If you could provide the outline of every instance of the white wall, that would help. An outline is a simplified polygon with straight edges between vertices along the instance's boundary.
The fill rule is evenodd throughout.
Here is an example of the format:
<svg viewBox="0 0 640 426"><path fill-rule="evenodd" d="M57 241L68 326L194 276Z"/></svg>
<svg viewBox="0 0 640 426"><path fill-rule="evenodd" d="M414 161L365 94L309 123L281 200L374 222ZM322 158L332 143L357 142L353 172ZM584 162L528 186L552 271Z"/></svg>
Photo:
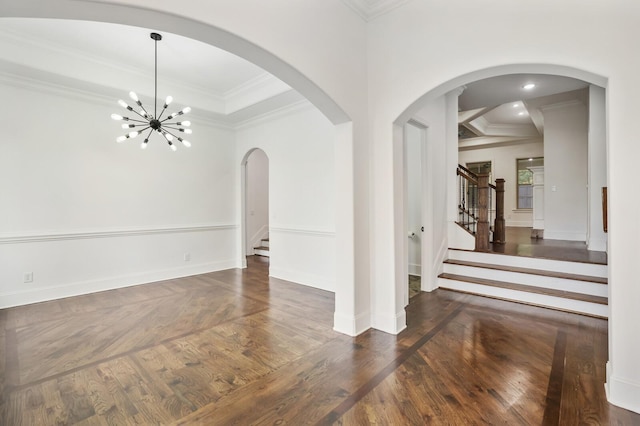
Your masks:
<svg viewBox="0 0 640 426"><path fill-rule="evenodd" d="M640 209L640 198L627 196L635 191L634 164L640 155L640 147L630 135L635 134L635 118L640 112L637 102L640 92L635 82L640 69L640 58L622 54L629 40L640 37L640 29L636 24L637 4L630 2L591 2L542 0L528 4L497 0L491 3L454 0L445 3L428 0L410 2L369 23L369 108L373 160L376 169L372 185L379 197L386 199L396 190L393 184L393 162L388 154L393 142L393 122L407 120L419 106L423 96L436 96L472 81L499 74L545 72L578 78L607 88L609 216L608 242L610 297L610 363L607 376L610 402L640 412L640 370L636 367L640 354L640 338L634 325L640 323L640 314L636 301L640 299L640 287L636 286L634 278L640 275L640 264L634 256L637 239L635 212ZM388 285L388 271L395 269L396 260L379 248L395 244L392 235L398 231L390 206L377 202L372 219L372 262L379 274L372 276L372 286L376 289ZM593 16L598 16L598 31L594 31ZM544 28L544 37L540 35L539 28Z"/></svg>
<svg viewBox="0 0 640 426"><path fill-rule="evenodd" d="M257 149L250 153L246 163L246 190L245 194L246 200L245 210L246 236L246 255L253 255L253 248L259 246L261 239L268 238L269 224L269 163L268 158L263 150Z"/></svg>
<svg viewBox="0 0 640 426"><path fill-rule="evenodd" d="M269 158L269 175L270 272L271 276L331 291L335 291L335 212L334 127L320 112L308 103L303 103L267 120L258 120L239 129L236 135L236 163L240 163L248 151L254 148L261 148Z"/></svg>
<svg viewBox="0 0 640 426"><path fill-rule="evenodd" d="M588 159L589 223L587 241L589 250L606 251L607 247L607 235L604 231L603 222L602 197L602 188L607 186L607 165L606 98L605 89L592 85L589 88L589 106Z"/></svg>
<svg viewBox="0 0 640 426"><path fill-rule="evenodd" d="M0 86L4 101L0 106L0 114L9 125L4 129L3 150L0 160L0 307L10 306L227 268L235 266L234 240L236 235L234 143L232 131L208 125L196 116L190 117L193 123L192 148L180 148L174 153L156 134L150 138L149 147L144 151L139 148L140 139L129 140L119 145L114 139L123 132L119 123L110 119L110 114L117 111L116 99L76 92L72 87L53 87L41 82L10 81L5 78ZM33 272L33 283L23 283L26 272Z"/></svg>
<svg viewBox="0 0 640 426"><path fill-rule="evenodd" d="M421 287L422 291L431 291L436 288L437 276L442 270L441 266L445 256L448 245L448 235L446 223L448 214L446 177L449 166L447 144L447 129L448 123L445 114L447 100L442 96L427 103L414 117L426 126L425 133L425 149L422 153L423 173L425 183L422 187L422 216L421 221L425 228L421 234L422 246L421 273L422 271Z"/></svg>
<svg viewBox="0 0 640 426"><path fill-rule="evenodd" d="M421 231L422 223L422 162L423 158L422 153L422 132L425 130L410 124L405 127L405 165L407 181L407 191L406 195L407 207L407 213L408 261L408 271L410 275L421 276L421 263L423 236ZM410 233L415 236L409 237Z"/></svg>
<svg viewBox="0 0 640 426"><path fill-rule="evenodd" d="M544 189L545 199L544 215L545 221L544 238L577 241L586 241L588 208L587 172L588 142L588 109L581 101L572 102L546 106L541 108L545 122L544 133L545 166L544 173L545 185Z"/></svg>
<svg viewBox="0 0 640 426"><path fill-rule="evenodd" d="M517 210L517 159L536 157L544 157L544 148L542 140L535 140L528 143L520 143L515 145L483 148L460 151L459 156L460 164L464 165L471 162L490 161L492 165L492 183L495 183L495 179L500 178L505 179L505 216L506 226L523 227L531 227L533 222L532 214L532 210Z"/></svg>

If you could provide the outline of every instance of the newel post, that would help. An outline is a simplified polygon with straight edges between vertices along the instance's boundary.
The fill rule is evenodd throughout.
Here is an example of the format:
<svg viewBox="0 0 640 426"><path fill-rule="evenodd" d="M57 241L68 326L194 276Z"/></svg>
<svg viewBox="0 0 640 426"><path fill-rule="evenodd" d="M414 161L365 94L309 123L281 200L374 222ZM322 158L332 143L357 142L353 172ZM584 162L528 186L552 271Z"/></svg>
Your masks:
<svg viewBox="0 0 640 426"><path fill-rule="evenodd" d="M477 175L478 185L478 216L475 246L475 251L489 251L489 221L488 217L489 197L489 173L481 173Z"/></svg>
<svg viewBox="0 0 640 426"><path fill-rule="evenodd" d="M501 178L497 178L495 182L496 190L496 215L494 225L493 243L505 244L506 239L505 221L504 214L504 200L505 184L505 180Z"/></svg>

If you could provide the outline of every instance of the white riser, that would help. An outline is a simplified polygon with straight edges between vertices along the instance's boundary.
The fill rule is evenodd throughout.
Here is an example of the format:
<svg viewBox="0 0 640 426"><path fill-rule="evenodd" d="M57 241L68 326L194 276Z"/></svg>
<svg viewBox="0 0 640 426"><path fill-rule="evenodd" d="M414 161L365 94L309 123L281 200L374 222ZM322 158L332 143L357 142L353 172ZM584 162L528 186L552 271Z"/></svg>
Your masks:
<svg viewBox="0 0 640 426"><path fill-rule="evenodd" d="M261 241L260 245L264 247L270 247L269 244L269 240L261 240Z"/></svg>
<svg viewBox="0 0 640 426"><path fill-rule="evenodd" d="M471 266L451 264L444 263L444 272L459 275L493 280L539 287L556 289L561 290L604 297L608 297L608 290L607 285L590 282L567 279L507 271L498 270Z"/></svg>
<svg viewBox="0 0 640 426"><path fill-rule="evenodd" d="M269 257L269 252L268 250L254 249L254 254L257 255L268 257Z"/></svg>
<svg viewBox="0 0 640 426"><path fill-rule="evenodd" d="M440 288L455 290L494 297L502 299L527 303L575 312L588 314L606 318L608 317L608 306L581 301L561 298L540 294L524 292L520 291L489 286L448 279L438 278L438 284Z"/></svg>
<svg viewBox="0 0 640 426"><path fill-rule="evenodd" d="M517 256L504 255L492 253L487 253L459 250L448 250L448 258L458 260L517 267L544 270L549 271L583 275L606 278L608 276L607 271L607 265L565 261Z"/></svg>

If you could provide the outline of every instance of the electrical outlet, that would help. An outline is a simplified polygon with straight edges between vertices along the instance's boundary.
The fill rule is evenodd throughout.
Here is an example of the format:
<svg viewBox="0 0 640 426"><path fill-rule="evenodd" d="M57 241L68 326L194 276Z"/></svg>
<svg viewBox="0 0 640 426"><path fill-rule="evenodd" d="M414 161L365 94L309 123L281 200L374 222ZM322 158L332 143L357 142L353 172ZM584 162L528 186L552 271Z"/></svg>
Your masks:
<svg viewBox="0 0 640 426"><path fill-rule="evenodd" d="M188 253L184 253L184 257L183 255L184 261L190 261L191 259L190 253L186 252Z"/></svg>
<svg viewBox="0 0 640 426"><path fill-rule="evenodd" d="M33 282L33 272L28 272L24 273L24 283L29 283Z"/></svg>

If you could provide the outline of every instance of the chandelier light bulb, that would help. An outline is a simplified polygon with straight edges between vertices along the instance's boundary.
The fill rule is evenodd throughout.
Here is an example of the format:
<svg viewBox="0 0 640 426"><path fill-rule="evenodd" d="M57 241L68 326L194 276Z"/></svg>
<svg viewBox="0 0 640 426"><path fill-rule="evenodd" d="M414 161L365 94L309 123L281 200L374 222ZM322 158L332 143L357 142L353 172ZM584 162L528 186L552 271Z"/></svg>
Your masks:
<svg viewBox="0 0 640 426"><path fill-rule="evenodd" d="M171 150L175 152L176 150L177 152L177 148L176 145L173 144L169 142Z"/></svg>
<svg viewBox="0 0 640 426"><path fill-rule="evenodd" d="M191 143L189 141L185 140L181 140L182 144L186 147L191 147Z"/></svg>
<svg viewBox="0 0 640 426"><path fill-rule="evenodd" d="M149 138L154 131L162 135L168 143L173 152L177 150L177 146L171 142L176 138L188 147L190 143L174 136L171 131L179 131L188 134L193 132L189 129L178 128L181 126L187 127L191 125L190 121L178 122L178 123L170 121L176 117L192 111L190 107L186 107L179 111L164 115L168 106L173 102L173 97L168 95L165 99L164 104L158 104L157 83L158 83L157 76L158 72L157 65L157 42L163 39L161 34L151 32L150 37L155 43L155 86L154 103L152 109L145 108L136 93L132 91L129 94L130 98L136 103L139 108L135 110L123 100L118 100L118 105L135 114L134 118L124 117L118 114L112 114L111 118L115 120L133 121L133 124L125 123L120 126L124 129L137 129L119 137L115 140L120 143L127 139L134 138L143 132L147 132L146 139L140 144L141 149L146 149L148 144ZM160 106L161 110L157 111Z"/></svg>

